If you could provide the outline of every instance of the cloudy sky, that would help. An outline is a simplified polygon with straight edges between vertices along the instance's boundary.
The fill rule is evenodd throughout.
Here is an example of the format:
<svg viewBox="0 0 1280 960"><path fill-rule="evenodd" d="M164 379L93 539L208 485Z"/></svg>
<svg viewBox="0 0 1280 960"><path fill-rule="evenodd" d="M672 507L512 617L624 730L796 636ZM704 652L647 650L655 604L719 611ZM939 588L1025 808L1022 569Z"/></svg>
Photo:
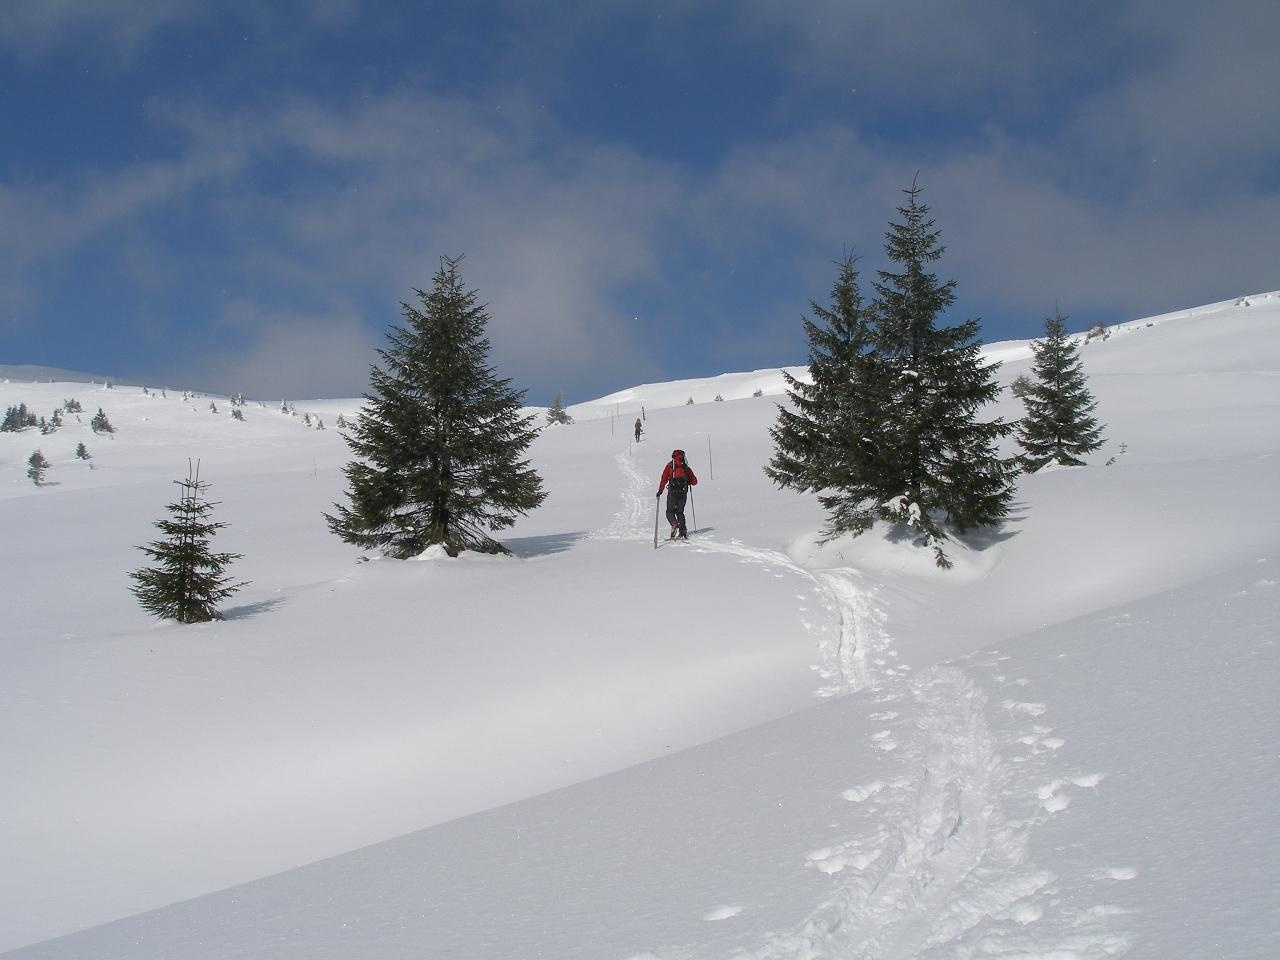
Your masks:
<svg viewBox="0 0 1280 960"><path fill-rule="evenodd" d="M3 0L0 28L0 363L52 365L163 385L295 399L360 393L376 348L415 288L428 287L441 256L464 255L463 278L489 306L493 364L535 403L582 401L631 384L803 362L807 352L800 321L811 299L826 300L842 251L858 253L867 288L883 262L883 231L916 174L948 249L937 270L959 284L953 320L982 317L986 341L1036 335L1057 303L1075 330L1280 287L1280 5L1270 0L1074 0L1070 3L817 0L362 2L358 0Z"/></svg>

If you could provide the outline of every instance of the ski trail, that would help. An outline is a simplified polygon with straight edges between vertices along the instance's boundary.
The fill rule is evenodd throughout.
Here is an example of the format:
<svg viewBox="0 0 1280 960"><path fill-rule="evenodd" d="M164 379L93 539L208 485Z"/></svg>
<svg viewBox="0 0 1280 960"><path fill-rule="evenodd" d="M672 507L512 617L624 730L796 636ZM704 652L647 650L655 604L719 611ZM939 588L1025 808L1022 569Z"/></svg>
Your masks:
<svg viewBox="0 0 1280 960"><path fill-rule="evenodd" d="M700 552L733 556L742 562L757 563L787 572L811 584L833 615L838 626L834 633L806 624L810 630L818 634L818 647L822 660L818 671L826 683L818 691L819 696L827 697L879 686L884 678L907 672L905 666L890 666L888 660L897 655L889 649L888 636L883 627L884 618L875 600L875 589L860 583L861 575L851 568L811 571L786 554L772 549L748 546L736 540L725 542L700 537L690 542L691 549Z"/></svg>
<svg viewBox="0 0 1280 960"><path fill-rule="evenodd" d="M1027 960L1104 960L1127 952L1130 940L1113 926L1117 909L1103 905L1076 913L1059 906L1055 876L1036 868L1028 856L1031 829L1067 807L1066 781L1056 780L1033 791L1019 779L1037 775L1026 763L1016 771L1002 759L987 717L988 696L959 665L940 665L913 676L897 659L876 589L854 568L809 570L784 552L701 536L689 542L689 550L761 564L809 582L839 626L803 625L818 636L823 697L874 689L888 716L914 718L913 732L880 730L870 736L875 747L897 758L903 775L846 792L845 800L875 805L874 826L807 858L840 880L832 893L794 932L773 934L758 948L739 947L734 960L817 960L822 957L861 960L941 960L956 957L1018 957ZM622 506L598 537L648 541L651 484L623 453L615 457L626 480ZM1001 733L1000 743L1032 741L1053 753L1038 721L1044 705L1005 701L1006 721L1031 726ZM1035 809L1028 815L1007 813L1035 795ZM1069 781L1096 787L1100 774Z"/></svg>
<svg viewBox="0 0 1280 960"><path fill-rule="evenodd" d="M1000 801L1006 772L984 718L986 697L962 671L950 666L934 668L903 685L898 697L910 700L918 713L916 734L902 753L910 773L887 784L877 782L874 797L884 810L874 831L852 839L832 852L854 867L839 874L848 877L828 901L819 906L796 933L778 936L761 949L738 953L739 960L798 960L802 958L839 957L860 960L903 960L932 955L951 956L961 935L1051 886L1055 878L1028 865L1026 825L1007 822ZM1023 953L1026 958L1051 954Z"/></svg>
<svg viewBox="0 0 1280 960"><path fill-rule="evenodd" d="M651 506L656 510L656 498L647 494L651 487L651 481L637 470L627 452L619 452L615 457L615 461L628 482L621 492L622 504L607 525L593 532L590 536L595 539L628 541L652 538L652 521L649 516Z"/></svg>
<svg viewBox="0 0 1280 960"><path fill-rule="evenodd" d="M687 545L697 552L730 555L743 562L757 563L785 571L810 584L826 608L832 612L838 627L834 632L806 622L806 628L817 634L820 655L819 674L825 682L817 694L827 697L875 686L881 674L888 677L906 673L906 665L892 665L888 662L897 655L890 648L873 588L860 584L861 575L854 569L811 571L780 551L748 546L734 539L726 543L698 536ZM651 511L657 511L651 479L639 471L626 451L615 454L615 461L626 482L620 493L622 504L606 525L592 533L592 538L608 540L647 541L653 537Z"/></svg>

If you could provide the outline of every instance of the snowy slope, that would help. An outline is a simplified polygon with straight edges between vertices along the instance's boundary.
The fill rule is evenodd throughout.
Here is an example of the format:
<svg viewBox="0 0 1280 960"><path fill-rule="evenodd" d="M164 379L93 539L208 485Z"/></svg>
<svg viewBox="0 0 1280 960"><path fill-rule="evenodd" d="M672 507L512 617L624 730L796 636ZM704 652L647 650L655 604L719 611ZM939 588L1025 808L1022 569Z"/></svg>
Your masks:
<svg viewBox="0 0 1280 960"><path fill-rule="evenodd" d="M118 429L108 440L73 422L51 437L0 435L5 594L0 759L18 786L0 797L1 950L92 928L7 955L15 957L904 957L1270 956L1280 928L1278 851L1267 817L1280 777L1278 730L1280 295L1272 293L1125 325L1082 349L1110 442L1088 467L1024 477L1014 518L1002 533L957 550L957 569L939 573L926 554L876 535L815 547L821 515L812 500L774 490L761 471L782 379L778 370L643 386L570 409L576 424L544 431L532 450L552 497L509 536L518 558L363 562L327 532L318 514L340 495L346 449L332 423L358 401L298 401L296 418L251 403L244 424L229 420L224 402L66 384L0 384L0 406L24 401L38 413L75 394L89 415L101 404ZM188 628L149 622L126 592L127 576L189 457L199 457L227 528L217 546L246 554L233 572L252 581L219 624ZM652 550L656 477L674 445L687 448L700 475L696 540ZM990 346L1006 383L1029 367L1026 343ZM38 444L54 463L45 489L25 480L25 458ZM94 470L70 456L77 439L89 444ZM631 423L644 407L645 440L631 443ZM303 410L323 416L327 431L302 426Z"/></svg>

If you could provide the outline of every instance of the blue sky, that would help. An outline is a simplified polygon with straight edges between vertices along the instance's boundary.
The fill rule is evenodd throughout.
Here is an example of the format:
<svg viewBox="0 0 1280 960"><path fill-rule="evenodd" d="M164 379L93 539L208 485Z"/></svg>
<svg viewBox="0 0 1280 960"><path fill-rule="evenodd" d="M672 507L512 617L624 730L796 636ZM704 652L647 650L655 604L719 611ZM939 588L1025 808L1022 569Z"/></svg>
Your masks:
<svg viewBox="0 0 1280 960"><path fill-rule="evenodd" d="M807 348L800 321L812 298L825 303L843 250L858 253L868 297L886 226L916 173L948 249L937 270L959 284L951 319L982 318L985 341L1035 336L1057 303L1075 330L1280 287L1279 5L1269 2L796 2L769 0L405 3L160 0L5 0L0 18L0 360L101 373L150 384L291 399L358 394L401 302L428 285L442 255L464 255L463 278L490 307L491 361L532 403L577 402L634 384L804 362Z"/></svg>

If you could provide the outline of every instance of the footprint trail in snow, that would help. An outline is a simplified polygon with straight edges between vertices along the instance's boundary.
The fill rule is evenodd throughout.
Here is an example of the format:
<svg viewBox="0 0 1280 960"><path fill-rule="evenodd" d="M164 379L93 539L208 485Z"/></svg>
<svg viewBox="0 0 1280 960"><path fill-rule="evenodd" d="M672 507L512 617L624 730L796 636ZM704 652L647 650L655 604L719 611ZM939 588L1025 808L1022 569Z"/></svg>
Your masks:
<svg viewBox="0 0 1280 960"><path fill-rule="evenodd" d="M1120 928L1125 910L1105 904L1074 912L1057 897L1057 878L1029 862L1029 838L1036 825L1067 810L1075 795L1095 794L1105 774L1066 775L1030 787L1026 778L1040 775L1033 765L1051 763L1065 743L1045 724L1046 704L1008 698L993 707L983 689L957 664L938 665L913 676L897 659L875 591L854 568L810 570L780 551L700 536L690 543L695 551L762 565L809 582L837 626L802 625L818 637L822 697L871 690L886 707L869 718L887 727L872 727L867 735L872 748L896 762L901 775L847 788L840 798L873 810L875 829L796 853L809 867L834 878L831 893L794 931L769 934L763 944L740 947L733 960L815 960L822 957L880 960L966 956L1101 960L1125 954L1131 943ZM642 542L652 536L650 483L622 452L615 458L627 481L619 511L594 537ZM1093 873L1099 890L1137 876L1130 868L1107 866ZM743 908L732 905L703 914L706 921L738 918ZM986 663L996 683L1020 684L999 674L999 659ZM1028 751L1016 765L1002 758L1005 747Z"/></svg>

